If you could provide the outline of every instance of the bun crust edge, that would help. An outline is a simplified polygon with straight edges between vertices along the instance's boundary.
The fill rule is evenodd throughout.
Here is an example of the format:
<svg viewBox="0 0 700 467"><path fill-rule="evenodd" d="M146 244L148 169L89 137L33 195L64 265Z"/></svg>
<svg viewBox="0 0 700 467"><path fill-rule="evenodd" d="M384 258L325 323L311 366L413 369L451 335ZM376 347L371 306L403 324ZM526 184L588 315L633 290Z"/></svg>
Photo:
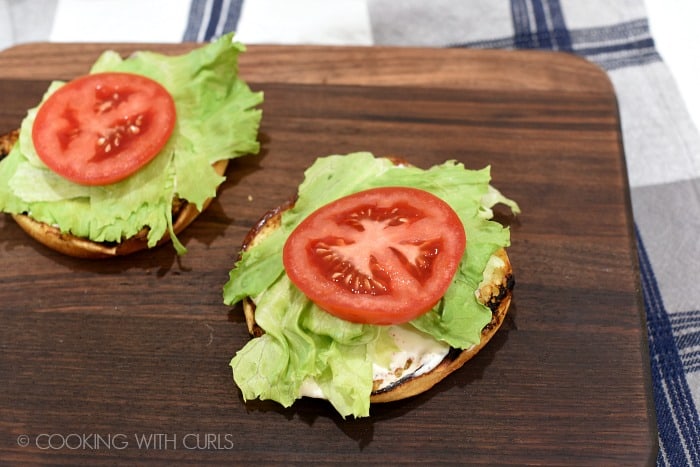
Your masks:
<svg viewBox="0 0 700 467"><path fill-rule="evenodd" d="M26 214L13 214L12 218L30 237L47 247L60 253L77 258L92 259L100 259L128 255L148 248L147 233L149 232L145 228L135 235L120 242L97 242L68 233L63 232L57 227L36 220ZM176 235L192 223L201 213L195 205L179 200L173 200L173 230ZM16 130L0 137L0 159L7 155L18 138L19 132ZM228 160L217 161L213 166L218 175L223 175L228 167ZM167 232L158 242L156 246L159 246L170 241L170 236ZM203 212L210 204L213 198L207 198L203 204Z"/></svg>
<svg viewBox="0 0 700 467"><path fill-rule="evenodd" d="M487 344L500 328L511 304L514 282L512 266L505 250L501 249L495 253L505 264L499 271L499 276L494 280L484 285L477 294L479 300L491 310L492 316L490 323L482 330L480 342L467 349L451 349L445 358L432 370L417 376L402 379L389 386L373 391L370 397L370 403L386 403L412 397L428 390L460 368ZM246 235L241 248L241 253L256 244L280 226L282 213L293 206L295 200L291 200L265 214ZM260 336L265 332L255 322L255 305L251 298L245 298L242 303L247 327L252 339ZM380 382L375 381L374 384L377 388Z"/></svg>
<svg viewBox="0 0 700 467"><path fill-rule="evenodd" d="M489 324L482 330L480 342L467 349L460 350L452 348L448 354L439 365L429 372L404 380L400 380L398 383L381 390L371 393L370 401L374 403L390 402L414 396L424 392L430 389L449 375L460 368L473 357L487 344L500 328L509 309L512 298L513 281L512 268L505 250L501 249L496 254L505 261L504 276L505 282L499 285L498 298L491 296L490 308L492 313L492 318Z"/></svg>

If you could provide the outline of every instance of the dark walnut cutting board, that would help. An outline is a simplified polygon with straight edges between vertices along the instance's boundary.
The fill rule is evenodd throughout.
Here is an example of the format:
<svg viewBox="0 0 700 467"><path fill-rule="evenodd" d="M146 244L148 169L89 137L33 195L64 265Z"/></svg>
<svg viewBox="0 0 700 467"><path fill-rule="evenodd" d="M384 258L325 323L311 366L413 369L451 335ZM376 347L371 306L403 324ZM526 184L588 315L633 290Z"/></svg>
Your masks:
<svg viewBox="0 0 700 467"><path fill-rule="evenodd" d="M114 462L205 463L453 463L587 465L637 465L654 462L657 444L634 237L615 95L604 73L585 61L561 53L371 48L251 46L241 60L241 73L254 90L265 91L261 154L233 160L216 202L180 237L190 252L178 259L169 245L127 258L96 262L64 258L31 241L5 214L0 219L0 459L7 462L42 462L95 465ZM485 349L459 371L428 392L408 400L374 407L370 418L342 420L324 401L303 400L286 410L271 402L242 402L227 363L248 338L241 309L223 306L221 291L245 233L264 212L291 197L306 168L316 157L359 150L404 157L422 168L454 158L475 169L491 164L494 185L521 204L522 215L510 221L516 285L514 303L503 327ZM0 52L0 132L10 131L39 99L50 79L72 77L85 72L105 44L32 44ZM147 46L171 53L186 51L192 45ZM124 52L144 47L122 44L114 47Z"/></svg>

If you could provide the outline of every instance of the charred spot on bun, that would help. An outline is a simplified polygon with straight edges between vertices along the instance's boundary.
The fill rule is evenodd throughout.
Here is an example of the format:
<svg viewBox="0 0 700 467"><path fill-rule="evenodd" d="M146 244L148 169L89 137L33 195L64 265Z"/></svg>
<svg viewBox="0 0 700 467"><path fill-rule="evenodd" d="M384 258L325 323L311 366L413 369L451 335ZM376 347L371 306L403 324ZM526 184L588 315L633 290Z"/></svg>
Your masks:
<svg viewBox="0 0 700 467"><path fill-rule="evenodd" d="M479 201L458 205L457 209L476 209L471 213L464 213L464 218L474 215L473 220L466 220L467 249L450 289L427 314L412 321L386 325L345 323L302 296L284 271L277 270L260 290L248 284L257 278L247 268L257 269L275 263L273 245L287 240L276 238L295 228L296 216L305 218L307 213L295 213L296 206L310 184L343 172L355 158L355 166L376 164L369 174L358 173L357 177L371 179L373 169L382 181L389 166L416 172L416 179L427 173L437 181L446 180L445 185L456 183L440 173L462 174L466 169L451 161L423 172L401 158L376 158L367 152L319 159L308 172L297 196L265 213L246 235L229 281L224 288L225 304L241 303L251 340L231 360L234 379L246 400L254 398L275 400L285 406L304 396L327 399L341 415L360 417L369 415L370 404L396 401L423 393L460 368L481 350L499 330L510 307L515 281L512 267L505 248L509 245L509 230L491 220L490 207L497 203L506 203L516 214L520 211L516 203L504 197L486 182L489 177L477 172L464 176L478 178L479 189L465 188L465 197L478 193ZM473 228L482 228L494 235L494 247L485 249L480 245L469 245L479 242ZM314 354L318 362L302 362L309 367L298 373L296 367L304 352ZM472 321L461 329L439 330L457 315L455 322ZM412 179L398 172L387 181L410 184ZM374 182L369 180L347 190L352 192ZM285 363L272 364L264 360L272 356ZM337 333L336 342L327 344L328 335ZM374 359L368 367L360 361L364 358ZM451 202L459 196L449 194L444 197ZM255 382L265 380L271 389ZM446 193L458 187L445 187ZM344 371L359 373L345 376ZM307 349L293 349L297 344ZM335 346L343 349L333 354ZM349 362L340 361L345 354Z"/></svg>
<svg viewBox="0 0 700 467"><path fill-rule="evenodd" d="M0 211L9 214L28 235L46 246L63 254L81 258L107 258L126 255L168 243L181 255L187 250L176 237L209 206L222 182L231 159L259 151L258 133L262 112L258 107L263 99L262 93L252 91L238 75L238 56L246 49L229 33L182 56L168 56L151 52L139 53L123 58L113 51L105 51L94 64L89 73L66 82L53 81L36 107L29 109L19 128L0 138Z"/></svg>

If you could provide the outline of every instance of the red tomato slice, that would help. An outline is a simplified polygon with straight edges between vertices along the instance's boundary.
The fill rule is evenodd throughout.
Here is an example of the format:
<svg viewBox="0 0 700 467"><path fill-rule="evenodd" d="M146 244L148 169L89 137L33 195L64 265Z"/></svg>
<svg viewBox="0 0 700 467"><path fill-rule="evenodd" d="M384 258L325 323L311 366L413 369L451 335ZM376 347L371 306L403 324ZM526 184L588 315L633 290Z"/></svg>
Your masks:
<svg viewBox="0 0 700 467"><path fill-rule="evenodd" d="M176 117L175 104L170 94L162 85L144 76L127 73L98 73L80 77L62 86L41 105L37 113L32 131L33 142L38 155L47 166L56 173L76 183L87 185L106 185L123 179L137 171L155 157L168 140L174 128Z"/></svg>
<svg viewBox="0 0 700 467"><path fill-rule="evenodd" d="M431 309L445 293L452 281L466 247L466 234L462 223L452 208L439 198L423 190L403 187L384 187L359 192L334 201L313 212L292 232L283 248L283 262L289 279L311 300L328 312L347 321L376 324L394 324L410 321Z"/></svg>

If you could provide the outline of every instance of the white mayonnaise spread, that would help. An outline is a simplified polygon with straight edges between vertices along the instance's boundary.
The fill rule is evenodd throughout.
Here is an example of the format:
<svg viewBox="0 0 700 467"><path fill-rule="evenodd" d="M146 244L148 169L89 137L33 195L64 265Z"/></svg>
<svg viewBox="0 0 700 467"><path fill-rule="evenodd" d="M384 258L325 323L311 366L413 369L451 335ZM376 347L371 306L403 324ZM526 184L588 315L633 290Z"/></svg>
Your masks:
<svg viewBox="0 0 700 467"><path fill-rule="evenodd" d="M402 379L413 377L429 372L439 364L448 353L450 348L448 344L438 341L431 336L416 329L409 324L389 326L388 330L395 342L398 349L392 356L389 369L374 363L374 381L382 381L378 389L387 387ZM496 255L492 255L487 264L483 273L483 279L475 293L477 299L485 304L493 294L498 292L498 286L505 283L506 262ZM313 379L307 379L301 387L300 395L310 397L325 399L322 390Z"/></svg>
<svg viewBox="0 0 700 467"><path fill-rule="evenodd" d="M433 369L442 361L449 351L450 346L443 342L438 341L431 336L416 329L410 325L393 325L388 328L388 332L393 338L398 350L392 353L391 361L388 368L383 367L375 363L373 367L374 371L373 381L382 381L380 389L393 384L402 379L420 375ZM302 385L300 391L301 396L325 399L322 390L314 380L309 377Z"/></svg>

